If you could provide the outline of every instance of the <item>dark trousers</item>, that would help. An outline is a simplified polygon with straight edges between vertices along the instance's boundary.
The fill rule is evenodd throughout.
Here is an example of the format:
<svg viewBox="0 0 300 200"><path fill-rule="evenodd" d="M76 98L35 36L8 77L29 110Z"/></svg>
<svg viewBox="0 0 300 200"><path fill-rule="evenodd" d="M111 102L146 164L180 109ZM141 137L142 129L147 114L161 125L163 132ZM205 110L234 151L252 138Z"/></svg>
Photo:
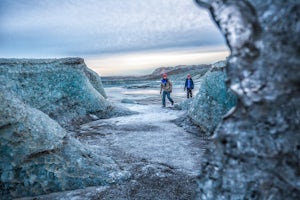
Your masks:
<svg viewBox="0 0 300 200"><path fill-rule="evenodd" d="M192 99L192 89L191 88L187 88L187 98L191 97Z"/></svg>
<svg viewBox="0 0 300 200"><path fill-rule="evenodd" d="M162 98L162 105L165 106L166 106L166 95L167 97L172 104L172 106L174 102L170 96L170 92L163 91Z"/></svg>

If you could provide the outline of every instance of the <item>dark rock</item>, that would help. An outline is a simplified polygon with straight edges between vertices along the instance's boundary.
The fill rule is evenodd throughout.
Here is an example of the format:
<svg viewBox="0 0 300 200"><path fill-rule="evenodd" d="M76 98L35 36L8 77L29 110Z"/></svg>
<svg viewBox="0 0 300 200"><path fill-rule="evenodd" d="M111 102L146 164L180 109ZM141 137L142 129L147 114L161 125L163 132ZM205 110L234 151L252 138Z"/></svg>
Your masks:
<svg viewBox="0 0 300 200"><path fill-rule="evenodd" d="M121 103L136 104L137 102L131 99L125 98L121 100Z"/></svg>

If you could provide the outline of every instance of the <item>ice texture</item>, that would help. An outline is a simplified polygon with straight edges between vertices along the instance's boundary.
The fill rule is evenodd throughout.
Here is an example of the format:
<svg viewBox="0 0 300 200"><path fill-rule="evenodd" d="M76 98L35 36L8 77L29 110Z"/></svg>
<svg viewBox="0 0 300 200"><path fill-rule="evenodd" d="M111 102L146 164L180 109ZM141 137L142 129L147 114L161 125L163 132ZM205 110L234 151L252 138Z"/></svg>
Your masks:
<svg viewBox="0 0 300 200"><path fill-rule="evenodd" d="M224 35L231 52L226 69L231 89L238 95L238 101L237 108L221 122L213 136L216 144L206 153L201 169L199 189L202 194L200 199L297 199L300 195L300 178L299 174L300 146L299 124L300 114L299 110L300 100L300 73L299 69L300 61L299 18L300 6L299 1L255 0L195 0L199 5L208 8L214 20Z"/></svg>
<svg viewBox="0 0 300 200"><path fill-rule="evenodd" d="M106 95L102 86L100 77L96 74L87 68L82 58L67 58L65 59L0 59L0 66L1 73L0 80L2 87L15 93L21 101L43 112L63 126L66 126L77 120L85 118L89 113L104 112L108 105L104 97Z"/></svg>
<svg viewBox="0 0 300 200"><path fill-rule="evenodd" d="M234 107L236 106L236 97L230 89L225 85L226 77L225 68L226 62L222 61L214 64L211 68L200 80L200 88L195 98L189 106L188 113L190 118L198 125L208 134L212 133L220 122L225 114Z"/></svg>
<svg viewBox="0 0 300 200"><path fill-rule="evenodd" d="M115 115L122 115L131 113L128 109L116 108L106 100L100 77L85 66L83 59L77 58L66 58L64 59L0 59L0 133L0 192L1 199L9 199L18 197L43 194L58 191L82 188L93 185L103 185L113 183L127 177L126 173L122 172L113 160L100 152L90 150L88 146L82 145L69 131L83 122Z"/></svg>

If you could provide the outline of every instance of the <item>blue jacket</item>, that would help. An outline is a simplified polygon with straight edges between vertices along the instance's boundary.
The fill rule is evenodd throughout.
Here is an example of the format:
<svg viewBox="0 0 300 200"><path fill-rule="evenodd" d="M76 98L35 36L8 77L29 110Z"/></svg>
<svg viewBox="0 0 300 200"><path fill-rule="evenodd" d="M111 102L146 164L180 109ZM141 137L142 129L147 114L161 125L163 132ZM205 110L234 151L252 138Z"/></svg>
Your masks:
<svg viewBox="0 0 300 200"><path fill-rule="evenodd" d="M190 88L188 88L188 79L186 79L185 84L185 88L192 89L194 89L194 84L192 78L190 78Z"/></svg>

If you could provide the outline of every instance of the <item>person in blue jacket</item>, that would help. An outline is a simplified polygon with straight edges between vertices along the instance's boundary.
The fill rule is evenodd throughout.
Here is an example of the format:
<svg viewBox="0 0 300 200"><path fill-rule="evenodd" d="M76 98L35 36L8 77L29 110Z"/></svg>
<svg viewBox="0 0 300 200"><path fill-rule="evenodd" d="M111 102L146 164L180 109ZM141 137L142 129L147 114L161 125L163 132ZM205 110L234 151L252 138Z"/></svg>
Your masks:
<svg viewBox="0 0 300 200"><path fill-rule="evenodd" d="M187 88L187 98L191 97L192 99L192 91L194 88L194 84L190 74L188 74L185 83L184 92Z"/></svg>

